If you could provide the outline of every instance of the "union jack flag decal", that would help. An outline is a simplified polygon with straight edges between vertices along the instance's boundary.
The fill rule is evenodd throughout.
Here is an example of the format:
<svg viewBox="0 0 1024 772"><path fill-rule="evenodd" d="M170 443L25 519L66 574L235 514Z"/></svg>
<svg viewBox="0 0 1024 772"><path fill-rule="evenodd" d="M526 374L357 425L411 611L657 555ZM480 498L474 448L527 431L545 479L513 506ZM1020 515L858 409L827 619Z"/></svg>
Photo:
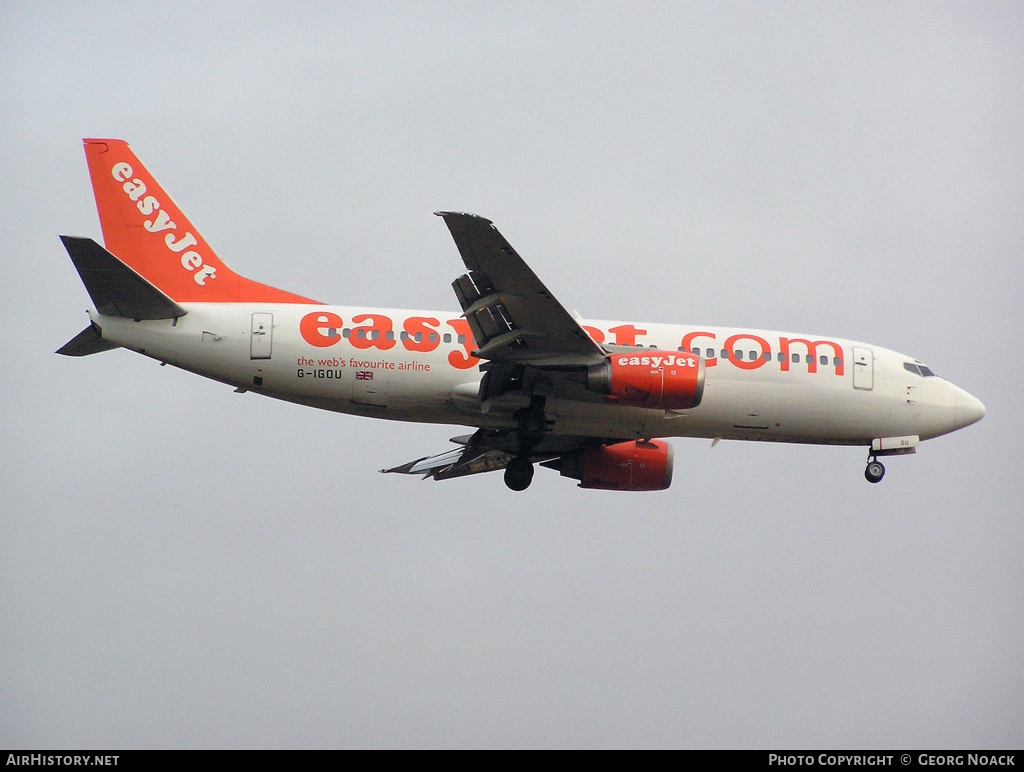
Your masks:
<svg viewBox="0 0 1024 772"><path fill-rule="evenodd" d="M372 371L367 371L357 371L355 375L355 380L373 380L374 375Z"/></svg>

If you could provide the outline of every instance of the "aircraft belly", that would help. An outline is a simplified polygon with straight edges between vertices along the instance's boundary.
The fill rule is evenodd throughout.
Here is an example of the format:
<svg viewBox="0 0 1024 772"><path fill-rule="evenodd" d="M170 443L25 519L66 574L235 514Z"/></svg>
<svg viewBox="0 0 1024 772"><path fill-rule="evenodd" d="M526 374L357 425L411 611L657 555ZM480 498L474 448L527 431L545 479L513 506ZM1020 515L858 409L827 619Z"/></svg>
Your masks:
<svg viewBox="0 0 1024 772"><path fill-rule="evenodd" d="M630 407L624 407L608 403L593 403L549 398L545 407L545 413L549 423L549 430L556 434L592 436L611 439L624 438L646 438L652 436L662 412Z"/></svg>
<svg viewBox="0 0 1024 772"><path fill-rule="evenodd" d="M759 378L747 373L731 378L720 374L713 380L709 377L702 404L674 423L680 426L675 435L783 442L821 443L837 442L842 444L861 441L865 427L849 425L845 418L851 411L844 382L827 380L819 374L790 374L785 379L767 374ZM866 403L870 393L855 395L866 398L858 401ZM868 423L877 423L872 417Z"/></svg>

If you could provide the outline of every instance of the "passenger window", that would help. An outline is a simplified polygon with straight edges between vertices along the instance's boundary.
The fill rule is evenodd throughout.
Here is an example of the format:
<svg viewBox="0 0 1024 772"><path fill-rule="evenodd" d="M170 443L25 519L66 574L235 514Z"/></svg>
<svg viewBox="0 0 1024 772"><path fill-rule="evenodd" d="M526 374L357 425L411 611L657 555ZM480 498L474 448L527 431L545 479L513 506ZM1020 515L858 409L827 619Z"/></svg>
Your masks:
<svg viewBox="0 0 1024 772"><path fill-rule="evenodd" d="M452 337L451 334L445 333L443 337L443 342L447 344L452 342L451 341Z"/></svg>
<svg viewBox="0 0 1024 772"><path fill-rule="evenodd" d="M386 333L386 340L391 341L395 340L395 336L393 331L389 329Z"/></svg>
<svg viewBox="0 0 1024 772"><path fill-rule="evenodd" d="M439 341L438 334L434 332L430 332L432 333L429 333L429 341L432 343L436 343Z"/></svg>
<svg viewBox="0 0 1024 772"><path fill-rule="evenodd" d="M400 334L400 339L403 341L407 341L409 337L409 335L407 331L403 330Z"/></svg>
<svg viewBox="0 0 1024 772"><path fill-rule="evenodd" d="M714 358L714 350L710 348L709 347L706 351L706 359L710 359Z"/></svg>
<svg viewBox="0 0 1024 772"><path fill-rule="evenodd" d="M459 344L465 344L466 342L466 336L462 334L460 334L457 339Z"/></svg>
<svg viewBox="0 0 1024 772"><path fill-rule="evenodd" d="M792 363L799 363L800 359L798 354L794 353L791 355L791 359Z"/></svg>
<svg viewBox="0 0 1024 772"><path fill-rule="evenodd" d="M750 351L749 353L749 357L751 361L755 361L758 357L757 352L755 351Z"/></svg>
<svg viewBox="0 0 1024 772"><path fill-rule="evenodd" d="M414 335L414 339L416 343L421 343L423 339L423 333L421 332L416 332Z"/></svg>
<svg viewBox="0 0 1024 772"><path fill-rule="evenodd" d="M763 353L763 362L767 362L771 361L772 355L770 354L772 353L767 351Z"/></svg>
<svg viewBox="0 0 1024 772"><path fill-rule="evenodd" d="M726 349L722 349L721 352L721 358L724 359L728 359L728 352Z"/></svg>
<svg viewBox="0 0 1024 772"><path fill-rule="evenodd" d="M784 362L786 357L784 353L780 351L777 355L777 361L780 363Z"/></svg>
<svg viewBox="0 0 1024 772"><path fill-rule="evenodd" d="M842 360L837 355L836 357L833 357L833 364L834 366L839 367Z"/></svg>
<svg viewBox="0 0 1024 772"><path fill-rule="evenodd" d="M326 337L333 338L334 338L337 333L337 328L332 327L328 329L328 336Z"/></svg>
<svg viewBox="0 0 1024 772"><path fill-rule="evenodd" d="M344 328L342 331L342 337L348 339L350 336L351 332L350 328Z"/></svg>
<svg viewBox="0 0 1024 772"><path fill-rule="evenodd" d="M809 354L808 354L806 355L805 356L805 361L808 365L809 364L813 363L813 356Z"/></svg>
<svg viewBox="0 0 1024 772"><path fill-rule="evenodd" d="M828 357L825 355L820 355L819 360L820 364L823 365L827 365L828 363Z"/></svg>
<svg viewBox="0 0 1024 772"><path fill-rule="evenodd" d="M361 340L366 338L366 330L364 329L359 329L356 331L357 335L356 338Z"/></svg>

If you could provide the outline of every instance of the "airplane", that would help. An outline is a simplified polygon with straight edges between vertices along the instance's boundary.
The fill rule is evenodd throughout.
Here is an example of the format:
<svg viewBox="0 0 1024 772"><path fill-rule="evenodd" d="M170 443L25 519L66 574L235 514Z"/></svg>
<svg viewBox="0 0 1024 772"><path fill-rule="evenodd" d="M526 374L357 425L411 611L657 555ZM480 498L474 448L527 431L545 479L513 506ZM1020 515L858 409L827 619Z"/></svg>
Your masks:
<svg viewBox="0 0 1024 772"><path fill-rule="evenodd" d="M556 471L587 489L647 491L668 489L673 471L672 437L862 446L868 449L865 479L877 484L886 472L881 457L916 453L920 442L972 425L986 414L982 402L911 357L871 344L834 337L751 329L581 319L566 310L487 218L454 211L437 212L449 229L467 270L451 283L462 312L331 306L244 278L229 270L122 139L83 140L105 246L89 238L60 236L93 302L87 327L56 353L81 357L120 347L246 391L317 408L368 417L473 427L473 433L454 437L452 449L380 471L444 480L501 469L509 489L521 492L531 484L536 464Z"/></svg>

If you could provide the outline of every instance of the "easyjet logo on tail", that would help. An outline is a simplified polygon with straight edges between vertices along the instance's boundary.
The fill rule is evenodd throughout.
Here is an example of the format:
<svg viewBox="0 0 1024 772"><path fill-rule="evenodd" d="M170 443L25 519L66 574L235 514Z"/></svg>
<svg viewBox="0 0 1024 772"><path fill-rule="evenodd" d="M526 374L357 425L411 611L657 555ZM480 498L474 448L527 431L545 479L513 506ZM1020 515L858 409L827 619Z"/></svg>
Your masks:
<svg viewBox="0 0 1024 772"><path fill-rule="evenodd" d="M196 283L204 287L207 280L216 278L216 269L205 262L201 254L191 247L198 247L198 241L190 231L179 237L177 233L177 225L170 218L167 212L161 209L161 203L153 194L147 194L147 187L143 181L133 176L133 169L128 163L118 162L111 168L111 175L116 181L124 183L122 188L141 214L150 218L143 221L143 226L148 232L156 234L166 232L162 240L173 257L177 258L184 269L191 272Z"/></svg>

